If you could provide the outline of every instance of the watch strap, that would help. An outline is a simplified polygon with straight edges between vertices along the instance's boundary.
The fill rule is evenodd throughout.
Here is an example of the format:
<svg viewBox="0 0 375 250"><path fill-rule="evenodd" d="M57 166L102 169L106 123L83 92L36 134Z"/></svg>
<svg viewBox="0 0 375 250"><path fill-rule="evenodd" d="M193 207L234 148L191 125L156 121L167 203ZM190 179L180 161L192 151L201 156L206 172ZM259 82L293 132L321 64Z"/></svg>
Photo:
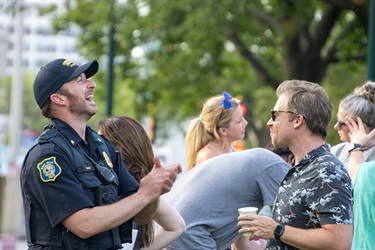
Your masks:
<svg viewBox="0 0 375 250"><path fill-rule="evenodd" d="M284 232L285 228L285 225L281 224L278 224L274 230L274 233L275 239L280 240L280 238Z"/></svg>
<svg viewBox="0 0 375 250"><path fill-rule="evenodd" d="M352 151L357 150L362 150L362 145L360 144L355 143L351 144L351 146L348 151L349 155Z"/></svg>

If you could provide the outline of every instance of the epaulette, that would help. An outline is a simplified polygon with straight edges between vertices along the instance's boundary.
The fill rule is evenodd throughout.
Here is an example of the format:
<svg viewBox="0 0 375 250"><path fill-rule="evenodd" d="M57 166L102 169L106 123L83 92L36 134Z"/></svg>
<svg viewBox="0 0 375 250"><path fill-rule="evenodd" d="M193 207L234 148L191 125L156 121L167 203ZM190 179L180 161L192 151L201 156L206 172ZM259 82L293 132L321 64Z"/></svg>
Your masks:
<svg viewBox="0 0 375 250"><path fill-rule="evenodd" d="M51 124L44 126L44 130L43 132L39 137L38 143L41 144L50 142L53 138L60 135L60 132Z"/></svg>

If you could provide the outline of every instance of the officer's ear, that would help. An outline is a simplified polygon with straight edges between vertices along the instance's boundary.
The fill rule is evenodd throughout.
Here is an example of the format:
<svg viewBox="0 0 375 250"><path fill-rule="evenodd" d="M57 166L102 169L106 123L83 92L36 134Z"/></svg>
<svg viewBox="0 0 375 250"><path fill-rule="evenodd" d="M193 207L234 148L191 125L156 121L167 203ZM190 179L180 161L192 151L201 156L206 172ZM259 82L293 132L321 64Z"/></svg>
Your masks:
<svg viewBox="0 0 375 250"><path fill-rule="evenodd" d="M50 98L51 102L55 103L59 105L61 105L65 104L65 96L55 93L51 95Z"/></svg>

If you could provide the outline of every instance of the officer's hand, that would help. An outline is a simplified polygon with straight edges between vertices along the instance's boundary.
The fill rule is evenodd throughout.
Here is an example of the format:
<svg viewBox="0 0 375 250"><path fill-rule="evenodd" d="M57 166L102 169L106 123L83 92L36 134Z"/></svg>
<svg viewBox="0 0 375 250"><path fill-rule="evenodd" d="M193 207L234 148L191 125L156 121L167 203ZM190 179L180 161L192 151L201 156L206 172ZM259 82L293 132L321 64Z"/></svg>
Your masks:
<svg viewBox="0 0 375 250"><path fill-rule="evenodd" d="M175 181L177 176L182 170L180 164L175 164L171 166L167 167L162 166L158 157L154 157L154 166L151 172L143 178L141 179L139 191L143 193L148 196L152 200L157 198L164 193L169 192L173 185Z"/></svg>

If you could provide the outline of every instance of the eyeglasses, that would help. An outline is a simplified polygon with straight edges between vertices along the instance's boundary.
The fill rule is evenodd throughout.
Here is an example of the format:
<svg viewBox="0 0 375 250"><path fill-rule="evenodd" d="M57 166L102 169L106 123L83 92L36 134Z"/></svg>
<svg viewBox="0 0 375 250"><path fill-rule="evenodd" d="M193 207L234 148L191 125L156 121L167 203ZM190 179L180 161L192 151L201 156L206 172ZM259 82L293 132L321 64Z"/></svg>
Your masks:
<svg viewBox="0 0 375 250"><path fill-rule="evenodd" d="M271 109L271 115L272 121L275 121L277 116L276 114L279 113L289 113L296 114L292 111L286 110L287 111L281 110L275 110Z"/></svg>
<svg viewBox="0 0 375 250"><path fill-rule="evenodd" d="M225 91L223 93L224 100L223 101L223 105L225 109L231 108L232 106L231 102L229 100L233 99L232 98L232 96L228 93Z"/></svg>
<svg viewBox="0 0 375 250"><path fill-rule="evenodd" d="M339 121L337 121L340 131L344 125L345 126L347 125L343 122Z"/></svg>
<svg viewBox="0 0 375 250"><path fill-rule="evenodd" d="M339 129L340 131L344 125L345 126L346 126L345 122L340 121L337 117L337 122Z"/></svg>

